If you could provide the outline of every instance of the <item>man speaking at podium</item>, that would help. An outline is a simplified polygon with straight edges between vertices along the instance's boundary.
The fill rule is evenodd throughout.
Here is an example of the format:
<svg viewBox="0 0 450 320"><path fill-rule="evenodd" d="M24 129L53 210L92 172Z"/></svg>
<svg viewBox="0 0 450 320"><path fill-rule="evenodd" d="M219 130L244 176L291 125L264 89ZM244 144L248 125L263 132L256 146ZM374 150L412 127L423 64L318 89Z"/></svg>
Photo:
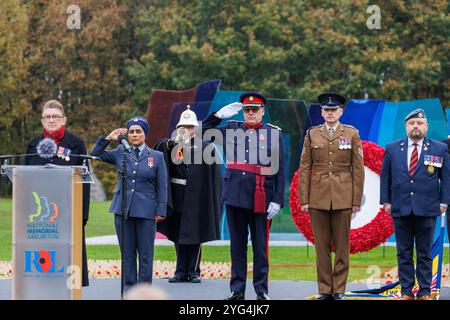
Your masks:
<svg viewBox="0 0 450 320"><path fill-rule="evenodd" d="M39 142L45 138L49 138L53 139L58 147L57 157L44 158L37 155L26 157L25 162L26 165L44 165L48 163L64 166L72 166L83 165L83 159L79 157L70 157L66 155L70 153L77 155L87 155L85 144L83 140L69 132L64 128L67 120L62 104L55 100L50 100L45 103L43 107L41 121L43 128L43 133L33 138L27 143L26 154L36 154ZM84 227L86 226L89 216L90 192L90 184L83 184L83 223L82 246L82 286L89 286L86 249L85 240L85 232Z"/></svg>

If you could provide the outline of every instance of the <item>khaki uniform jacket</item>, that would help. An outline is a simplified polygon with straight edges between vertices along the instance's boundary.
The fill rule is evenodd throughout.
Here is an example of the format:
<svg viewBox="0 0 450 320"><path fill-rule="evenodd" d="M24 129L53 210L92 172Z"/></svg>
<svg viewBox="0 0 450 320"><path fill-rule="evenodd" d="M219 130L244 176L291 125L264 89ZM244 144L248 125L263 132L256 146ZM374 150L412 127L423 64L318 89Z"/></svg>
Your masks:
<svg viewBox="0 0 450 320"><path fill-rule="evenodd" d="M299 172L299 193L301 204L308 204L310 208L321 210L339 210L352 208L353 205L360 206L363 193L364 179L364 168L362 148L361 143L357 129L351 126L345 125L339 123L332 137L330 137L325 124L318 126L309 129L305 137L301 158Z"/></svg>

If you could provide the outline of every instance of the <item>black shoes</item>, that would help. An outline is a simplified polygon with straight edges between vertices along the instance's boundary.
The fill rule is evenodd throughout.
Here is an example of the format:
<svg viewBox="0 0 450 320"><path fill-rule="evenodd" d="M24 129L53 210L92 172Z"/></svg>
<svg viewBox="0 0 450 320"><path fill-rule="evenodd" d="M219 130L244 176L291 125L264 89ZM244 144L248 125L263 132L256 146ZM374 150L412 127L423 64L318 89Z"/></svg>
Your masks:
<svg viewBox="0 0 450 320"><path fill-rule="evenodd" d="M255 300L271 300L267 294L265 293L258 293L257 295L257 299Z"/></svg>
<svg viewBox="0 0 450 320"><path fill-rule="evenodd" d="M176 276L169 278L169 283L178 283L187 282L189 281L187 277L181 277Z"/></svg>
<svg viewBox="0 0 450 320"><path fill-rule="evenodd" d="M332 294L328 294L320 293L318 297L313 300L334 300L334 296Z"/></svg>
<svg viewBox="0 0 450 320"><path fill-rule="evenodd" d="M333 295L333 299L336 300L343 300L344 296L344 294L340 293L336 293Z"/></svg>
<svg viewBox="0 0 450 320"><path fill-rule="evenodd" d="M190 283L201 283L201 279L200 277L195 275L196 276L188 276L182 277L176 276L169 278L169 283L181 283L185 282Z"/></svg>
<svg viewBox="0 0 450 320"><path fill-rule="evenodd" d="M232 301L239 300L245 300L245 294L242 292L233 292L235 291L231 292L230 296L225 299L226 300L234 300Z"/></svg>
<svg viewBox="0 0 450 320"><path fill-rule="evenodd" d="M187 278L187 282L192 283L201 283L201 278L199 276L193 275L195 276L188 276Z"/></svg>

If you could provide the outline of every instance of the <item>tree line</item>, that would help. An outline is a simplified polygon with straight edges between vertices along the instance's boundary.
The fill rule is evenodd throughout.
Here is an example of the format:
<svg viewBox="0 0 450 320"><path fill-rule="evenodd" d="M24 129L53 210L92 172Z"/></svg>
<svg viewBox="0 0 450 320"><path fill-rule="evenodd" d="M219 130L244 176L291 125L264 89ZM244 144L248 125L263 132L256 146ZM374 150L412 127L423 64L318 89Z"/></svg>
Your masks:
<svg viewBox="0 0 450 320"><path fill-rule="evenodd" d="M339 91L351 98L387 99L393 101L432 97L438 97L445 107L449 101L450 18L448 1L376 1L380 11L380 29L369 29L367 25L369 2L360 0L315 1L289 0L223 0L84 0L79 2L80 28L68 28L68 7L73 4L73 0L1 0L0 5L0 154L23 152L27 141L41 132L40 109L45 100L58 99L64 104L69 120L67 129L84 138L89 150L98 136L122 125L132 115L145 114L152 90L157 88L183 90L210 79L222 79L221 90L257 90L272 98L299 99L314 103L318 93L325 90Z"/></svg>

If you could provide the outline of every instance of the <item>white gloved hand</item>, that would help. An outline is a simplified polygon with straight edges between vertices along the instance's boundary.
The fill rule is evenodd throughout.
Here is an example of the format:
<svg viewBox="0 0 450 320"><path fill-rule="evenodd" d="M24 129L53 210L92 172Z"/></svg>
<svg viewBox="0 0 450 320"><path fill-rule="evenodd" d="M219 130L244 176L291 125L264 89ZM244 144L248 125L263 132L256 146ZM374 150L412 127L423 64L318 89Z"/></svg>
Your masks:
<svg viewBox="0 0 450 320"><path fill-rule="evenodd" d="M238 102L234 102L223 107L218 111L217 111L215 115L219 118L222 119L229 118L235 115L241 110L242 110L242 103Z"/></svg>
<svg viewBox="0 0 450 320"><path fill-rule="evenodd" d="M280 204L274 202L270 202L268 207L267 212L268 212L267 219L270 220L279 213L281 206Z"/></svg>

